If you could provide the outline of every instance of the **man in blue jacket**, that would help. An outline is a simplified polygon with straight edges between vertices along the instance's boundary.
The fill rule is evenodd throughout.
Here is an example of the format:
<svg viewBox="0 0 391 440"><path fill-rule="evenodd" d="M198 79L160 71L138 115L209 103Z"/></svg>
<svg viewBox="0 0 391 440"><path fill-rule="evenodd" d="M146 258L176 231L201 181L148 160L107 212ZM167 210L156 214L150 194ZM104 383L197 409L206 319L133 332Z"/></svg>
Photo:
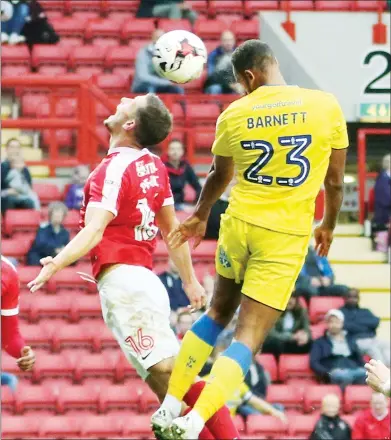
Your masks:
<svg viewBox="0 0 391 440"><path fill-rule="evenodd" d="M344 314L339 310L335 309L331 309L326 315L325 319L327 324L327 329L324 336L314 341L310 353L310 366L317 376L325 381L337 384L343 389L346 385L355 384L365 384L366 374L364 367L364 362L362 358L358 347L354 339L343 329L344 321Z"/></svg>
<svg viewBox="0 0 391 440"><path fill-rule="evenodd" d="M345 297L345 305L340 309L344 316L344 328L355 340L361 353L369 356L374 359L379 360L389 367L390 365L390 343L388 342L379 340L376 336L376 331L381 319L374 315L369 309L359 307L359 293L358 289L352 288L347 293Z"/></svg>

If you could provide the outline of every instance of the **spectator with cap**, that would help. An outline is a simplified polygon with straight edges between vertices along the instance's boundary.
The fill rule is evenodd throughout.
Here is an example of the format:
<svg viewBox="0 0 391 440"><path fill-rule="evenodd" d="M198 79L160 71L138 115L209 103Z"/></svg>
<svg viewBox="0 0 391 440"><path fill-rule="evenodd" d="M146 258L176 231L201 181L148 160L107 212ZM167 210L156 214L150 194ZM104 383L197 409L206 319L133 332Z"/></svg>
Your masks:
<svg viewBox="0 0 391 440"><path fill-rule="evenodd" d="M363 359L354 338L347 333L343 328L344 324L344 315L339 309L331 309L326 315L325 320L327 325L327 329L324 335L313 342L310 353L310 364L311 368L319 378L325 381L340 385L343 390L346 385L355 384L365 384L366 374Z"/></svg>
<svg viewBox="0 0 391 440"><path fill-rule="evenodd" d="M390 423L391 423L387 399L382 393L373 393L371 399L370 408L364 410L359 413L355 421L353 429L352 438L354 440L365 440L390 439Z"/></svg>
<svg viewBox="0 0 391 440"><path fill-rule="evenodd" d="M340 414L341 403L339 397L334 394L327 394L322 398L321 415L314 428L309 440L330 440L334 439L343 440L351 440L351 428L345 421L341 419Z"/></svg>
<svg viewBox="0 0 391 440"><path fill-rule="evenodd" d="M390 366L390 343L379 339L376 335L376 331L380 323L380 318L376 316L368 309L359 307L359 290L355 288L350 288L345 297L345 305L340 309L344 315L344 329L355 339L360 352L384 363L385 365Z"/></svg>

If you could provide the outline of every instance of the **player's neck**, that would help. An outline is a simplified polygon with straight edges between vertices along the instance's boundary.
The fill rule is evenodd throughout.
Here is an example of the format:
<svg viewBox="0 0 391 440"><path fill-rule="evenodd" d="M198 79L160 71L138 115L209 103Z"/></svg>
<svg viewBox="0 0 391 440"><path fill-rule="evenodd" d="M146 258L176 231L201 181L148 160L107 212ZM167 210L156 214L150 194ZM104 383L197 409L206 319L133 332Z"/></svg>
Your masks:
<svg viewBox="0 0 391 440"><path fill-rule="evenodd" d="M272 69L267 76L266 81L264 85L267 86L286 86L287 84L279 69Z"/></svg>
<svg viewBox="0 0 391 440"><path fill-rule="evenodd" d="M139 146L138 147L137 143L128 138L123 137L122 134L114 135L113 133L111 136L109 145L110 149L121 147L125 147L140 150L143 148Z"/></svg>

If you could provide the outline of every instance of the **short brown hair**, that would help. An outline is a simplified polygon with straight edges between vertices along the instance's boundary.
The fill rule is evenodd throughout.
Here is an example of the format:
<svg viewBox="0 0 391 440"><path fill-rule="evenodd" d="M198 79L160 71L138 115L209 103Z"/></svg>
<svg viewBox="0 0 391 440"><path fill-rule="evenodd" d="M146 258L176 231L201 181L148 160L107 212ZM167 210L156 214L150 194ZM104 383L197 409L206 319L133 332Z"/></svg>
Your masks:
<svg viewBox="0 0 391 440"><path fill-rule="evenodd" d="M156 145L163 141L169 134L172 128L172 115L159 97L150 93L146 97L147 103L145 106L138 108L136 114L136 124L134 133L137 143L143 147L147 147Z"/></svg>

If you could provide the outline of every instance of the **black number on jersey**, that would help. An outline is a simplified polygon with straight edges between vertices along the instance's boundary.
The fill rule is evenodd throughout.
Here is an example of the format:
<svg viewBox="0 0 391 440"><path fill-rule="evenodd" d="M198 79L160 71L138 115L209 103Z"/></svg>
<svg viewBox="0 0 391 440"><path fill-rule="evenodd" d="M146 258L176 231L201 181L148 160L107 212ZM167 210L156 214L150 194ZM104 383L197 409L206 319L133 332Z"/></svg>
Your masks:
<svg viewBox="0 0 391 440"><path fill-rule="evenodd" d="M384 71L381 73L366 86L363 93L370 94L380 94L387 93L387 94L391 93L391 87L387 88L375 88L372 86L387 75L391 73L391 54L385 51L378 50L380 51L375 51L368 53L364 60L364 65L370 65L372 58L381 56L385 58L386 64Z"/></svg>
<svg viewBox="0 0 391 440"><path fill-rule="evenodd" d="M286 136L278 138L279 145L283 147L292 147L288 152L286 158L286 164L299 166L301 172L295 177L290 178L284 177L275 177L275 182L281 186L297 187L304 183L308 176L310 171L310 162L303 154L305 150L309 147L312 142L312 135L301 135L297 136ZM274 154L274 149L271 143L261 140L255 140L251 141L241 141L241 147L245 150L261 150L260 156L248 167L244 173L244 178L250 182L263 185L270 185L274 182L274 177L269 175L260 173L263 168L271 161Z"/></svg>

